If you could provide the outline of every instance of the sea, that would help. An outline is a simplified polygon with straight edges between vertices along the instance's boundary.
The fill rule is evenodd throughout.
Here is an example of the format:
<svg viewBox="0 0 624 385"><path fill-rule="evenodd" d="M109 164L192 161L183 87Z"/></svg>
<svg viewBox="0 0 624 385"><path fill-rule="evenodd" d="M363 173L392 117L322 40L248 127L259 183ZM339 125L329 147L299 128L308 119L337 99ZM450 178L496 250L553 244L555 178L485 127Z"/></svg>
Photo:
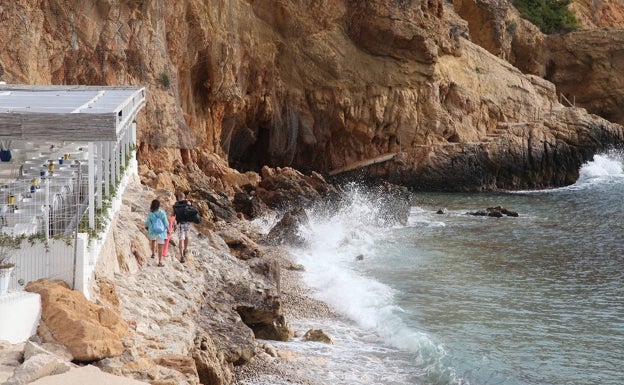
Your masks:
<svg viewBox="0 0 624 385"><path fill-rule="evenodd" d="M474 385L569 384L622 385L624 376L624 153L612 151L597 155L581 167L578 182L568 187L547 190L486 193L416 193L406 225L381 226L376 219L380 208L363 187L350 186L348 203L328 214L326 210L307 210L310 222L299 231L309 242L306 247L292 250L297 262L304 266L303 279L315 297L327 303L341 316L339 320L290 320L295 330L322 329L334 340L334 345L303 341L300 337L288 342L272 342L277 348L291 351L303 362L298 374L313 384L470 384ZM518 217L485 217L466 214L498 205L519 213ZM259 378L261 384L288 384L276 378Z"/></svg>

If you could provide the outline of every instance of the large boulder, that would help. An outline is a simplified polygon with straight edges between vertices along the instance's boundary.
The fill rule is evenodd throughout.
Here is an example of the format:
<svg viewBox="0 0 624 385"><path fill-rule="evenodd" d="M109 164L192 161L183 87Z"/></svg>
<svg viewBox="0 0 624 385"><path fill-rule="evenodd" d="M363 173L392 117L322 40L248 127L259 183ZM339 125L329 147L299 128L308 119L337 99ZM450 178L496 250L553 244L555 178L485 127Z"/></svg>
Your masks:
<svg viewBox="0 0 624 385"><path fill-rule="evenodd" d="M262 254L258 244L233 226L223 226L216 224L216 229L215 233L220 236L230 249L230 254L241 260L247 260L258 257Z"/></svg>
<svg viewBox="0 0 624 385"><path fill-rule="evenodd" d="M238 192L234 194L233 205L237 212L242 213L245 218L250 219L256 218L269 211L268 207L253 191L249 193L245 192Z"/></svg>
<svg viewBox="0 0 624 385"><path fill-rule="evenodd" d="M309 176L289 167L274 169L264 166L261 173L262 177L261 181L256 189L257 196L265 202L270 207L274 209L288 209L294 207L304 207L321 201L326 198L329 198L338 194L337 190L330 184L319 174L314 172Z"/></svg>
<svg viewBox="0 0 624 385"><path fill-rule="evenodd" d="M231 371L233 364L225 361L224 355L218 352L212 339L204 332L200 330L195 340L195 348L192 352L200 383L205 384L222 385L231 383L232 374Z"/></svg>
<svg viewBox="0 0 624 385"><path fill-rule="evenodd" d="M283 341L287 341L293 336L293 332L286 321L281 309L281 302L277 299L273 301L267 301L261 307L247 304L237 306L236 309L240 316L243 322L251 328L256 338L263 339Z"/></svg>
<svg viewBox="0 0 624 385"><path fill-rule="evenodd" d="M299 208L294 208L287 212L280 220L269 232L264 238L264 241L269 244L276 245L285 244L297 246L305 245L306 241L305 238L300 235L300 228L303 226L308 225L309 221L307 214L303 208L297 207Z"/></svg>
<svg viewBox="0 0 624 385"><path fill-rule="evenodd" d="M110 308L99 306L87 300L81 292L71 290L64 281L58 280L41 279L30 283L25 287L27 291L41 294L42 312L38 333L43 342L58 343L66 346L76 361L88 362L119 355L125 350L121 340L128 332L128 326L118 313Z"/></svg>

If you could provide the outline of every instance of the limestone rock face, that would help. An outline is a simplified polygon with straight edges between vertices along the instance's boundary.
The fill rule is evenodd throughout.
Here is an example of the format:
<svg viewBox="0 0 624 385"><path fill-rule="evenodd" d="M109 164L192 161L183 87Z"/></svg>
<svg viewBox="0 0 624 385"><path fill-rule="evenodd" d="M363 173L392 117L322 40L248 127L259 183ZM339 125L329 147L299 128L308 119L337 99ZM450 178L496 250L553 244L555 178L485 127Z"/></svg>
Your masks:
<svg viewBox="0 0 624 385"><path fill-rule="evenodd" d="M620 29L624 28L624 4L620 0L608 1L574 0L569 7L574 13L577 19L583 25L584 29L598 29L602 28L611 29Z"/></svg>
<svg viewBox="0 0 624 385"><path fill-rule="evenodd" d="M38 333L45 342L58 343L66 346L76 361L92 361L114 356L121 354L125 350L120 340L128 333L128 326L118 313L109 308L99 306L87 300L82 293L70 290L64 282L42 279L28 284L25 290L40 294L42 303L42 315Z"/></svg>
<svg viewBox="0 0 624 385"><path fill-rule="evenodd" d="M540 74L558 86L558 90L566 96L571 102L586 109L590 112L601 116L613 122L624 124L624 112L621 107L624 102L624 80L620 75L624 67L624 52L621 48L624 44L624 30L601 30L573 32L562 36L553 35L548 37L545 42L545 48L549 54L549 59L545 64L545 72Z"/></svg>
<svg viewBox="0 0 624 385"><path fill-rule="evenodd" d="M60 0L48 2L18 0L2 3L0 45L0 81L36 84L141 84L147 86L147 105L138 120L138 159L142 167L141 180L157 189L193 189L194 181L210 183L210 188L232 194L248 183L259 183L258 174L227 171L229 163L243 170L259 170L264 165L295 168L307 172L327 172L386 154L400 153L401 165L390 165L381 173L412 187L440 185L446 189L454 188L454 174L445 171L456 167L478 169L479 179L462 183L462 188L482 189L523 187L569 182L573 169L601 148L604 143L575 142L577 128L564 117L577 114L592 137L619 136L602 132L614 128L582 111L543 115L552 108L561 108L552 84L540 84L512 67L509 62L525 72L550 79L568 95L582 90L560 79L576 79L594 63L585 79L595 85L586 96L576 95L577 105L616 120L617 83L599 93L601 82L610 80L620 64L617 33L589 31L587 37L553 37L552 43L519 18L507 2L485 0L455 0L453 7L443 1L325 0L312 2L192 0L167 4L129 0ZM577 7L596 13L586 21L587 25L619 27L619 4L581 0ZM543 138L556 137L555 142L518 141L518 136L498 128L542 121L535 128ZM522 156L505 156L507 143L512 146L507 153L530 153L532 158L550 158L554 166L523 171L527 163ZM549 156L551 148L571 148L572 157ZM595 42L616 41L603 51ZM424 169L426 179L436 179L435 183L420 180ZM502 169L494 166L500 162L509 164ZM500 173L513 173L501 179Z"/></svg>
<svg viewBox="0 0 624 385"><path fill-rule="evenodd" d="M624 25L624 5L617 2L591 2L584 0L574 1L570 7L583 26L583 30L565 34L544 35L536 27L520 17L518 13L509 3L490 0L454 0L454 6L459 15L467 20L469 24L471 40L486 49L491 53L507 60L524 72L536 75L546 79L556 85L559 99L563 96L568 99L562 103L567 107L573 105L583 108L612 122L624 125L624 114L619 107L622 103L623 86L619 68L624 67L624 56L619 54L624 40L624 34L621 30ZM583 146L587 145L580 143L574 145Z"/></svg>

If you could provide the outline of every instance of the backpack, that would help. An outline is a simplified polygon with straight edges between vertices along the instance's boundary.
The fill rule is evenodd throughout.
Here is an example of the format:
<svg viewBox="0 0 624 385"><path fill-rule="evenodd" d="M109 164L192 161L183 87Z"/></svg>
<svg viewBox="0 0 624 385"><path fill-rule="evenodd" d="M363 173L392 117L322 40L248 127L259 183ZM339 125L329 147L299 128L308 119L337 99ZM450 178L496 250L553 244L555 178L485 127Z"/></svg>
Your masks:
<svg viewBox="0 0 624 385"><path fill-rule="evenodd" d="M164 224L162 220L159 216L155 215L152 216L153 231L156 233L161 233L165 231L166 230Z"/></svg>
<svg viewBox="0 0 624 385"><path fill-rule="evenodd" d="M176 220L177 223L188 222L199 223L201 222L201 218L197 209L191 205L187 202L180 203L176 202L173 207Z"/></svg>

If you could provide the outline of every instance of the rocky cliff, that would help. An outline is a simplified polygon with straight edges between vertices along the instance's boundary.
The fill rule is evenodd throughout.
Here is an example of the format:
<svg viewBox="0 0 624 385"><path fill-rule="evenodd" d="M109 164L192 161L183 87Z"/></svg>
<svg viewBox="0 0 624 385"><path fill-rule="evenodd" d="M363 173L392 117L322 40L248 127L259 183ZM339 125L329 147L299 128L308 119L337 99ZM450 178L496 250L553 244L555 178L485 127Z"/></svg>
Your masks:
<svg viewBox="0 0 624 385"><path fill-rule="evenodd" d="M101 363L107 371L165 383L230 383L232 365L243 363L260 350L251 334L265 336L267 324L284 333L274 266L242 232L229 224L238 214L229 207L228 197L254 213L258 199L283 201L269 186L288 187L313 197L322 195L314 186L323 177L314 173L305 189L295 182L296 171L259 170L268 164L326 173L384 159L392 159L369 167L368 174L422 189L471 190L557 186L574 182L581 163L608 146L620 144L624 137L619 72L622 62L622 32L608 29L622 25L619 2L575 2L588 30L547 37L521 18L506 1L455 0L452 4L439 0L329 0L307 1L267 0L187 0L174 2L134 0L18 0L0 2L0 80L12 83L45 84L135 84L147 86L147 107L139 119L138 146L141 180L169 202L173 190L190 190L206 222L195 243L202 249L193 268L166 266L167 285L159 285L159 272L139 269L130 252L129 234L139 234L145 202L157 194L137 187L135 200L115 236L116 255L123 274L111 274L122 299L121 313L129 322L132 336L125 354ZM212 312L208 318L200 316L206 308ZM192 317L201 327L186 324ZM174 317L171 309L188 317Z"/></svg>
<svg viewBox="0 0 624 385"><path fill-rule="evenodd" d="M354 0L303 2L281 1L204 1L76 0L17 0L0 4L0 80L15 83L146 84L149 102L139 122L139 158L144 182L158 188L190 187L188 172L201 172L212 186L219 188L257 182L257 177L231 171L228 166L257 171L264 164L327 172L390 153L399 155L372 173L421 188L477 189L552 186L572 182L580 163L608 144L622 140L620 127L578 109L563 107L554 86L514 68L552 80L569 97L575 94L577 105L619 122L617 81L612 70L620 62L612 32L592 32L547 38L516 17L507 2L456 1L452 5L441 0L421 1L381 0L363 2ZM617 26L617 16L607 11L619 5L602 3L602 16L589 19L596 26ZM594 11L596 5L577 3ZM592 82L586 71L602 82ZM600 89L608 81L612 89Z"/></svg>
<svg viewBox="0 0 624 385"><path fill-rule="evenodd" d="M621 30L624 25L624 1L598 1L578 0L569 5L582 25L581 30L566 34L543 35L537 28L521 18L517 12L509 3L489 0L454 0L456 11L469 22L472 41L488 50L492 54L505 59L525 73L536 75L553 83L556 87L559 99L564 105L581 107L612 122L624 125L624 115L619 107L622 103L622 81L619 74L624 63L622 47L624 35ZM488 28L478 28L483 24Z"/></svg>

